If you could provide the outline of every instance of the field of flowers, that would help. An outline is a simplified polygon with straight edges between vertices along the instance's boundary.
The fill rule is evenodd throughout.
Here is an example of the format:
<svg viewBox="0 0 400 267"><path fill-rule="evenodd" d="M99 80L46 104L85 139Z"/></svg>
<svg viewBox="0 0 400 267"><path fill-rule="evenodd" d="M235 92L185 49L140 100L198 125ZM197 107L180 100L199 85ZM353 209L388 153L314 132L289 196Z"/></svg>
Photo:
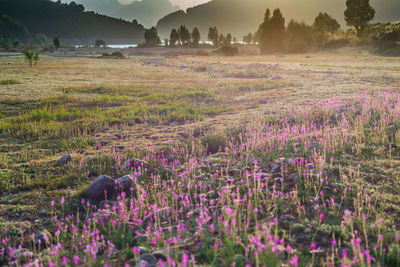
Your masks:
<svg viewBox="0 0 400 267"><path fill-rule="evenodd" d="M399 176L400 172L400 95L397 91L364 92L352 98L336 97L311 105L280 111L265 117L258 116L239 123L225 132L192 135L182 144L171 143L164 147L148 146L144 152L133 150L121 152L113 148L112 172L100 174L113 176L100 178L112 182L97 198L83 191L79 197L60 196L51 202L52 228L30 237L23 234L24 226L20 225L20 238L10 238L5 228L0 245L0 264L36 266L133 266L308 266L400 266L399 234L400 192ZM79 176L89 176L96 168L97 163L81 161L78 166L71 166L69 171Z"/></svg>

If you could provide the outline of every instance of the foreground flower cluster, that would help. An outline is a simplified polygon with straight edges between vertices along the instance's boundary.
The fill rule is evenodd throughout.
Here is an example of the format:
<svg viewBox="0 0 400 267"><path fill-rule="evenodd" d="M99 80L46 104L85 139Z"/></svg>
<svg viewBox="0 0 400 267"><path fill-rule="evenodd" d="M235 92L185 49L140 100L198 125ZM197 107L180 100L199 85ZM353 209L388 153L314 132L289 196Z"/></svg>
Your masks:
<svg viewBox="0 0 400 267"><path fill-rule="evenodd" d="M141 160L130 160L130 164L123 164L129 156L114 152L115 174L130 175L134 181L131 187L114 194L106 193L108 200L97 203L83 198L76 212L68 212L64 207L67 203L63 198L52 203L54 230L32 238L32 243L21 232L21 240L2 239L0 246L0 262L12 265L43 266L96 266L100 265L117 266L192 266L197 265L230 266L395 266L400 264L398 208L386 196L397 191L396 178L381 172L373 174L374 166L392 165L399 157L400 127L400 95L393 92L367 93L352 99L333 99L308 107L298 107L264 118L259 118L239 125L228 133L226 139L215 138L215 142L221 142L219 152L211 154L212 138L207 141L193 137L184 145L171 144L166 148L149 147L144 153L135 155ZM72 170L88 173L89 166L83 162Z"/></svg>

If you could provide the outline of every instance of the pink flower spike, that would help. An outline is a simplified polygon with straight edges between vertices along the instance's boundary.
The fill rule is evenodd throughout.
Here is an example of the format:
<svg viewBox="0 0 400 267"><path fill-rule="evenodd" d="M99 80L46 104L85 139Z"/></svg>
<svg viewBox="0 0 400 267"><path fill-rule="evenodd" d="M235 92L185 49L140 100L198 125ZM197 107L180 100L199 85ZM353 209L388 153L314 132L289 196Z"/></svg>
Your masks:
<svg viewBox="0 0 400 267"><path fill-rule="evenodd" d="M297 267L298 267L298 259L297 255L295 255L291 258L290 263L290 265Z"/></svg>

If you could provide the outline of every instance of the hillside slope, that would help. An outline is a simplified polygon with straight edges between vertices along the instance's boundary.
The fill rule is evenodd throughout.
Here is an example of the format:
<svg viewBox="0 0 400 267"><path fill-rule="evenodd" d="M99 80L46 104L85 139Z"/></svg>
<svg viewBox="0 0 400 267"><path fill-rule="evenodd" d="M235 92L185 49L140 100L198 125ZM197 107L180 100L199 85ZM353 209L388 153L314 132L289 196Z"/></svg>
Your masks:
<svg viewBox="0 0 400 267"><path fill-rule="evenodd" d="M43 33L50 38L57 36L65 43L88 43L92 44L96 38L102 38L108 43L142 42L145 28L137 23L132 23L119 19L109 17L91 12L84 12L84 6L75 4L62 4L59 2L53 2L49 0L0 0L0 10L13 19L20 22L26 26L31 34L39 33Z"/></svg>
<svg viewBox="0 0 400 267"><path fill-rule="evenodd" d="M131 21L135 19L140 23L147 27L155 26L160 18L166 15L176 11L180 9L179 6L174 5L168 0L145 0L135 1L129 4L125 5L120 4L117 0L75 0L75 2L81 4L88 10L98 12L106 15Z"/></svg>
<svg viewBox="0 0 400 267"><path fill-rule="evenodd" d="M250 31L256 31L263 18L266 8L273 9L279 7L282 11L287 21L293 18L297 20L302 20L309 23L313 22L314 18L320 11L327 12L335 17L345 27L344 16L345 0L257 0L212 0L210 2L188 9L186 13L182 11L178 11L170 14L161 19L157 25L160 33L164 36L168 36L172 28L178 27L182 24L192 28L197 25L205 38L209 27L216 26L224 33L230 33L239 38ZM371 4L376 10L375 21L382 22L400 20L400 0L371 0Z"/></svg>

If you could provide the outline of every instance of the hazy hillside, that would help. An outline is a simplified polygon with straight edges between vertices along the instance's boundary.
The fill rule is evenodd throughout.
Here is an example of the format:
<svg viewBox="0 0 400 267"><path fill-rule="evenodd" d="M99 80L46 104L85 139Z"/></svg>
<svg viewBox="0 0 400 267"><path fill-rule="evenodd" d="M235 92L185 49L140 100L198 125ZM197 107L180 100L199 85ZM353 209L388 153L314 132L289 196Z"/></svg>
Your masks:
<svg viewBox="0 0 400 267"><path fill-rule="evenodd" d="M20 22L13 19L5 14L1 12L0 13L0 38L4 37L11 38L20 38L25 36L28 32L26 26L24 25Z"/></svg>
<svg viewBox="0 0 400 267"><path fill-rule="evenodd" d="M92 12L84 12L83 5L68 5L48 0L0 0L0 10L10 17L15 21L19 21L26 26L31 34L39 33L43 33L52 39L55 36L59 37L62 42L75 43L92 43L97 38L105 39L109 43L133 42L137 43L143 41L144 27L136 23L132 23L118 19L96 14Z"/></svg>
<svg viewBox="0 0 400 267"><path fill-rule="evenodd" d="M131 21L135 19L146 27L156 26L158 20L168 14L172 12L176 11L180 9L178 6L174 5L168 0L145 0L135 1L129 4L125 5L120 4L117 0L75 0L76 3L83 4L86 10L93 11L108 15L113 17L125 19ZM71 2L70 0L63 2Z"/></svg>
<svg viewBox="0 0 400 267"><path fill-rule="evenodd" d="M168 36L171 29L183 24L191 28L195 26L199 27L203 35L207 33L209 26L217 26L224 33L230 32L235 36L240 37L250 31L255 31L262 20L266 8L275 9L273 8L280 7L287 21L292 18L310 23L320 11L328 12L336 18L345 26L344 20L345 0L258 0L214 0L207 3L188 9L186 13L182 11L178 11L168 15L158 22L157 26L162 35ZM400 19L400 0L371 0L371 4L376 10L376 14L375 21L392 21Z"/></svg>

